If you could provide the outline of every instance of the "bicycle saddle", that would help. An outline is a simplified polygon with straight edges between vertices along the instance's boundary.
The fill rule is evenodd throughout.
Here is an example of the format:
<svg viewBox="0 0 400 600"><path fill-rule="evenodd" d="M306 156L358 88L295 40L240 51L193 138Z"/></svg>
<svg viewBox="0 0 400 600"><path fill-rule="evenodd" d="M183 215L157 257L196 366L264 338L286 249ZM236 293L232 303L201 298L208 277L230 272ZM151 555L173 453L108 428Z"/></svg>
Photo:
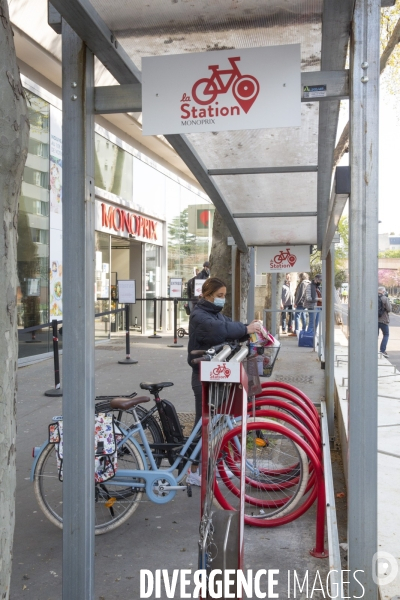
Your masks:
<svg viewBox="0 0 400 600"><path fill-rule="evenodd" d="M115 409L128 410L137 405L142 403L149 402L150 398L146 396L140 396L130 399L120 397L114 398L110 401L110 405L111 409Z"/></svg>
<svg viewBox="0 0 400 600"><path fill-rule="evenodd" d="M163 389L165 387L169 387L175 385L171 382L165 382L155 383L143 382L141 383L140 384L140 388L148 390L151 394L157 393Z"/></svg>

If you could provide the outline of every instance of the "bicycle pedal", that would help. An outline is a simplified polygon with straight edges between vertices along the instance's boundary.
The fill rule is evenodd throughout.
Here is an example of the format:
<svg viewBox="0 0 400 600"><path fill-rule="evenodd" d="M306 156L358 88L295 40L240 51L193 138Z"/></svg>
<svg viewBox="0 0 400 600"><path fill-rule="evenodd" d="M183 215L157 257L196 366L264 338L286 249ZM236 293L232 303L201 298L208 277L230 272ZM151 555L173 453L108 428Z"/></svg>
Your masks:
<svg viewBox="0 0 400 600"><path fill-rule="evenodd" d="M186 484L186 489L188 497L192 497L192 488L191 484Z"/></svg>

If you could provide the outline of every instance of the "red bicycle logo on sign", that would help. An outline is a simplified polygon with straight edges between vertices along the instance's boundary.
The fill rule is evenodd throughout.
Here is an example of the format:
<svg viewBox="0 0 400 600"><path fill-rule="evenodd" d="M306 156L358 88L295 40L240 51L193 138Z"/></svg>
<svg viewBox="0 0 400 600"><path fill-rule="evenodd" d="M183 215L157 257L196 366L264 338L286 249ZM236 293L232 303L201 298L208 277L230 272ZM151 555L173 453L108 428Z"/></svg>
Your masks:
<svg viewBox="0 0 400 600"><path fill-rule="evenodd" d="M213 369L211 375L214 377L218 377L222 376L226 378L230 377L231 372L232 371L223 364L222 364L220 365L219 365Z"/></svg>
<svg viewBox="0 0 400 600"><path fill-rule="evenodd" d="M288 262L290 266L294 266L295 262L296 263L297 259L296 255L291 254L289 248L287 248L286 251L281 250L279 254L274 256L273 260L275 264L279 264L279 265L286 261Z"/></svg>
<svg viewBox="0 0 400 600"><path fill-rule="evenodd" d="M240 57L232 57L228 59L233 69L220 69L218 65L211 65L207 68L212 71L212 75L208 78L202 78L195 82L192 89L192 96L196 103L203 105L208 105L214 102L218 95L227 93L231 87L233 95L244 111L248 112L258 95L260 88L258 80L254 77L250 75L242 75L236 63L240 61Z"/></svg>

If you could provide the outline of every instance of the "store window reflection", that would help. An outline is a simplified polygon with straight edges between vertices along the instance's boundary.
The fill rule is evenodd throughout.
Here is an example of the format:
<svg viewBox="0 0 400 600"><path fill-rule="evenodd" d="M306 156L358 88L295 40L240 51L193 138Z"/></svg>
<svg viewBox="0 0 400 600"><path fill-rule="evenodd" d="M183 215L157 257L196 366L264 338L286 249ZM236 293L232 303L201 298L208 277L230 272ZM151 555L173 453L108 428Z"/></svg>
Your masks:
<svg viewBox="0 0 400 600"><path fill-rule="evenodd" d="M21 329L49 322L48 305L49 267L49 122L50 108L48 103L28 90L25 90L28 108L30 125L30 135L27 159L23 175L19 205L17 260L18 285L17 292L17 316L19 332L19 358L35 354L41 354L50 350L51 336L49 330L38 330L37 332L21 333Z"/></svg>
<svg viewBox="0 0 400 600"><path fill-rule="evenodd" d="M110 311L110 293L111 295L110 282L111 277L110 268L110 257L111 253L110 244L110 236L104 233L96 232L95 241L95 314ZM95 319L95 339L108 338L110 330L110 315L103 315Z"/></svg>
<svg viewBox="0 0 400 600"><path fill-rule="evenodd" d="M146 318L146 330L153 330L154 326L154 302L151 302L150 299L161 296L161 254L160 247L152 244L145 244L145 290L146 306L145 310ZM158 322L155 329L159 329L160 318L161 302L157 302L157 313L156 317Z"/></svg>
<svg viewBox="0 0 400 600"><path fill-rule="evenodd" d="M117 195L129 201L132 201L133 195L133 156L108 140L96 132L95 137L95 185L102 189Z"/></svg>
<svg viewBox="0 0 400 600"><path fill-rule="evenodd" d="M186 284L189 279L196 275L202 268L203 263L208 260L211 248L213 218L214 214L214 207L211 203L207 203L200 197L187 188L181 187L180 194L173 199L173 189L170 190L171 198L167 203L169 211L167 231L168 235L168 280L172 277L183 278L183 295L186 295ZM179 303L178 326L186 326L188 322L188 317L184 309L183 303Z"/></svg>

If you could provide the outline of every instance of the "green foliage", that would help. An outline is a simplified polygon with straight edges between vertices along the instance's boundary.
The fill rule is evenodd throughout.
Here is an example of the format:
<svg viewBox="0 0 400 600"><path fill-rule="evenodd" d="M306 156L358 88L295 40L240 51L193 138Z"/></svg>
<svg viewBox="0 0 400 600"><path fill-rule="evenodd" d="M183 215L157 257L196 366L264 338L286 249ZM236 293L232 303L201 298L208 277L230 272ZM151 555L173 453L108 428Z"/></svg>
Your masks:
<svg viewBox="0 0 400 600"><path fill-rule="evenodd" d="M399 67L400 63L400 44L397 43L394 47L392 52L388 59L384 74L382 77L382 83L390 93L395 95L400 93L400 71ZM395 6L381 10L381 32L380 41L382 54L386 47L400 18L400 2L397 0Z"/></svg>
<svg viewBox="0 0 400 600"><path fill-rule="evenodd" d="M386 251L379 252L378 257L381 258L400 258L400 250L384 250Z"/></svg>
<svg viewBox="0 0 400 600"><path fill-rule="evenodd" d="M184 209L179 216L175 217L168 226L169 243L173 245L179 245L181 253L187 254L191 252L196 241L196 235L189 233L188 220L188 209Z"/></svg>

